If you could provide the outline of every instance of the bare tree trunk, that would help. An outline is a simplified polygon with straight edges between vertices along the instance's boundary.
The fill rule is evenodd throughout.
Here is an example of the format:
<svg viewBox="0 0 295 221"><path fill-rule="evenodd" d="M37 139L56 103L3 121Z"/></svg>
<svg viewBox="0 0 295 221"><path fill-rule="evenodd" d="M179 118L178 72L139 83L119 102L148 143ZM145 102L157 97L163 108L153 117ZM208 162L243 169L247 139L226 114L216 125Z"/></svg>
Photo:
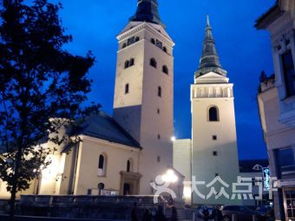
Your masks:
<svg viewBox="0 0 295 221"><path fill-rule="evenodd" d="M15 172L13 177L13 181L12 185L10 201L9 203L10 205L10 209L9 213L10 221L13 221L15 216L15 212L16 204L15 206L17 190L17 185L19 174L20 166L21 164L22 148L18 148L16 155Z"/></svg>

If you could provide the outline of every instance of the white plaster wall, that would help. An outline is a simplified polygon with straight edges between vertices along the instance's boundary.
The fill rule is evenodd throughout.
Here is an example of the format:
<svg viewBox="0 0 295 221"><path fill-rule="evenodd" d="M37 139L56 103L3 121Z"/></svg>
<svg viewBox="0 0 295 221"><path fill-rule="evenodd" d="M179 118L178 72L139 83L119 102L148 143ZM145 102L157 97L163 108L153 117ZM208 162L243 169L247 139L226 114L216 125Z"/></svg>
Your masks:
<svg viewBox="0 0 295 221"><path fill-rule="evenodd" d="M120 191L120 183L121 179L120 172L122 171L126 171L127 165L127 161L132 158L133 162L133 172L138 172L138 166L139 154L140 150L117 144L109 142L94 138L84 137L80 147L79 155L76 182L74 195L83 195L87 194L87 189L96 189L99 183L105 183L105 189L110 189ZM102 177L98 176L98 160L100 154L105 154L106 158L106 175Z"/></svg>
<svg viewBox="0 0 295 221"><path fill-rule="evenodd" d="M273 151L274 149L286 147L295 145L295 140L294 136L295 132L295 128L283 124L279 121L280 111L278 92L277 88L274 87L258 95L258 101L261 119L262 119L265 139L267 144L268 151Z"/></svg>
<svg viewBox="0 0 295 221"><path fill-rule="evenodd" d="M140 194L153 194L149 183L154 180L156 176L164 173L168 167L172 167L172 145L171 138L173 135L173 61L172 51L173 43L162 27L158 25L154 25L147 23L130 23L128 27L134 25L138 25L131 29L126 28L127 32L124 32L118 37L120 44L131 36L140 36L140 41L124 49L119 50L118 57L114 104L114 117L140 144L143 148L140 158L139 170L142 175L140 190ZM163 42L164 46L167 47L168 54L150 42L151 38L157 39ZM130 57L135 57L135 66L124 70L122 64ZM155 58L157 62L157 69L150 66L150 58ZM126 83L130 84L130 93L125 96L124 89ZM167 66L169 70L169 75L163 74L162 69L163 64ZM160 85L162 88L162 98L158 97L157 90ZM156 113L158 108L161 113ZM160 134L160 139L157 138Z"/></svg>
<svg viewBox="0 0 295 221"><path fill-rule="evenodd" d="M197 181L205 181L207 184L215 178L216 173L227 183L231 185L234 182L236 182L239 171L236 137L236 131L235 114L233 93L231 93L230 97L212 98L213 97L203 98L192 98L192 139L193 153L192 176L195 176ZM193 195L193 204L237 204L237 202L224 199L225 198L217 200L213 198L203 200L195 195ZM219 114L220 122L208 122L208 111L211 106L217 106L219 110ZM209 192L210 188L200 187L200 191L205 195ZM217 151L218 156L213 156L213 151ZM213 134L217 136L217 140L212 139ZM192 85L192 92L194 88L199 86L198 85ZM227 191L231 196L231 187ZM227 87L227 85L220 84L220 87ZM211 84L207 84L208 88L211 87ZM207 85L202 85L203 87Z"/></svg>
<svg viewBox="0 0 295 221"><path fill-rule="evenodd" d="M185 176L185 181L191 181L191 156L192 150L191 145L191 140L189 139L178 139L180 140L176 140L173 144L173 168L177 170L179 172L184 176Z"/></svg>
<svg viewBox="0 0 295 221"><path fill-rule="evenodd" d="M295 24L294 13L291 8L295 7L293 2L287 0L281 2L282 5L287 11L270 25L266 28L271 32L272 48L273 61L274 65L274 72L276 76L276 86L278 90L279 103L280 107L280 112L279 119L282 123L295 127L295 96L287 97L286 89L285 84L285 79L283 71L283 67L281 61L281 55L290 49L293 57L293 62L295 65L295 30L294 32Z"/></svg>

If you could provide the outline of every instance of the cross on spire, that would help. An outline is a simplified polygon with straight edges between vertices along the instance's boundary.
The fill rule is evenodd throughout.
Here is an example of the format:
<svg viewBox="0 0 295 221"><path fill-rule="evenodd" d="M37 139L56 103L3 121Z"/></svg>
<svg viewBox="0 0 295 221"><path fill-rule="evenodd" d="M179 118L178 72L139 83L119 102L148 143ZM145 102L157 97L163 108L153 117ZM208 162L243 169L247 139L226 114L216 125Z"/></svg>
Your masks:
<svg viewBox="0 0 295 221"><path fill-rule="evenodd" d="M207 26L210 26L210 19L208 14L206 17L207 21L206 25L207 23Z"/></svg>
<svg viewBox="0 0 295 221"><path fill-rule="evenodd" d="M226 71L222 68L216 48L214 39L213 37L212 28L210 24L210 20L208 14L206 20L205 36L203 44L202 56L201 56L199 64L199 67L195 74L196 74L196 77L203 75L210 72L214 72L221 75L226 75Z"/></svg>

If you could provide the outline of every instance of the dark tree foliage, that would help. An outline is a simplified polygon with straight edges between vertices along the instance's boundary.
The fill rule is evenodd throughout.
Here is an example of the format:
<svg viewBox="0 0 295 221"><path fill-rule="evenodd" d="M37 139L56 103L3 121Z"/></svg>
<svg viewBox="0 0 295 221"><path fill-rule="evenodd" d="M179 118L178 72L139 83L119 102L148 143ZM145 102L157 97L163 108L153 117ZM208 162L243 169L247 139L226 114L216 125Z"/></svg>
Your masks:
<svg viewBox="0 0 295 221"><path fill-rule="evenodd" d="M57 146L69 142L69 135L75 135L75 119L82 119L91 108L82 108L82 103L87 99L86 95L90 90L91 82L87 77L88 70L93 65L94 59L90 53L85 57L75 56L64 50L63 45L71 41L71 35L66 35L58 15L61 5L52 4L44 0L36 0L28 6L23 0L4 0L3 5L0 9L0 141L2 153L0 157L0 179L7 182L7 190L11 192L11 216L13 216L15 196L17 192L28 188L31 181L38 177L41 169L51 163L46 161L47 156L52 150L44 147L44 143L51 142ZM59 132L64 129L69 131L70 127L72 134Z"/></svg>

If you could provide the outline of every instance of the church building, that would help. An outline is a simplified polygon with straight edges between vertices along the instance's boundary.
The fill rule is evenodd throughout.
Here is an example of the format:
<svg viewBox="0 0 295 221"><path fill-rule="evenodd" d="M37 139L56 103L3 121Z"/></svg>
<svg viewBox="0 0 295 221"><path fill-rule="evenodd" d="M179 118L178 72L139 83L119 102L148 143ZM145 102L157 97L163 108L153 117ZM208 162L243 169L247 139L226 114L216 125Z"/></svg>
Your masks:
<svg viewBox="0 0 295 221"><path fill-rule="evenodd" d="M174 168L180 172L185 176L187 181L203 182L203 185L198 186L198 195L188 182L185 186L184 193L187 203L198 204L212 205L227 204L232 205L236 202L218 193L223 186L225 190L231 197L231 185L236 182L239 175L239 165L237 147L236 128L234 102L233 85L229 80L226 70L223 69L220 63L215 44L209 19L207 16L207 22L205 30L205 37L203 45L202 56L199 63L199 67L194 76L194 84L191 85L191 105L192 127L192 134L191 139L177 140L174 142L173 161ZM213 180L217 181L214 187L216 192L210 196L211 185Z"/></svg>
<svg viewBox="0 0 295 221"><path fill-rule="evenodd" d="M20 194L61 195L73 194L78 195L152 195L154 191L150 184L156 177L165 173L172 165L172 143L171 138L173 134L173 49L174 43L166 31L165 26L160 19L157 0L138 0L136 13L130 19L126 26L117 37L118 43L116 75L115 81L114 112L112 117L102 112L91 116L83 123L83 129L80 136L81 142L70 148L62 146L58 147L54 154L49 156L52 163L42 172L42 176L31 184L31 188ZM0 198L5 198L9 196L7 192L5 183L0 181ZM43 147L49 147L53 144L47 143Z"/></svg>

